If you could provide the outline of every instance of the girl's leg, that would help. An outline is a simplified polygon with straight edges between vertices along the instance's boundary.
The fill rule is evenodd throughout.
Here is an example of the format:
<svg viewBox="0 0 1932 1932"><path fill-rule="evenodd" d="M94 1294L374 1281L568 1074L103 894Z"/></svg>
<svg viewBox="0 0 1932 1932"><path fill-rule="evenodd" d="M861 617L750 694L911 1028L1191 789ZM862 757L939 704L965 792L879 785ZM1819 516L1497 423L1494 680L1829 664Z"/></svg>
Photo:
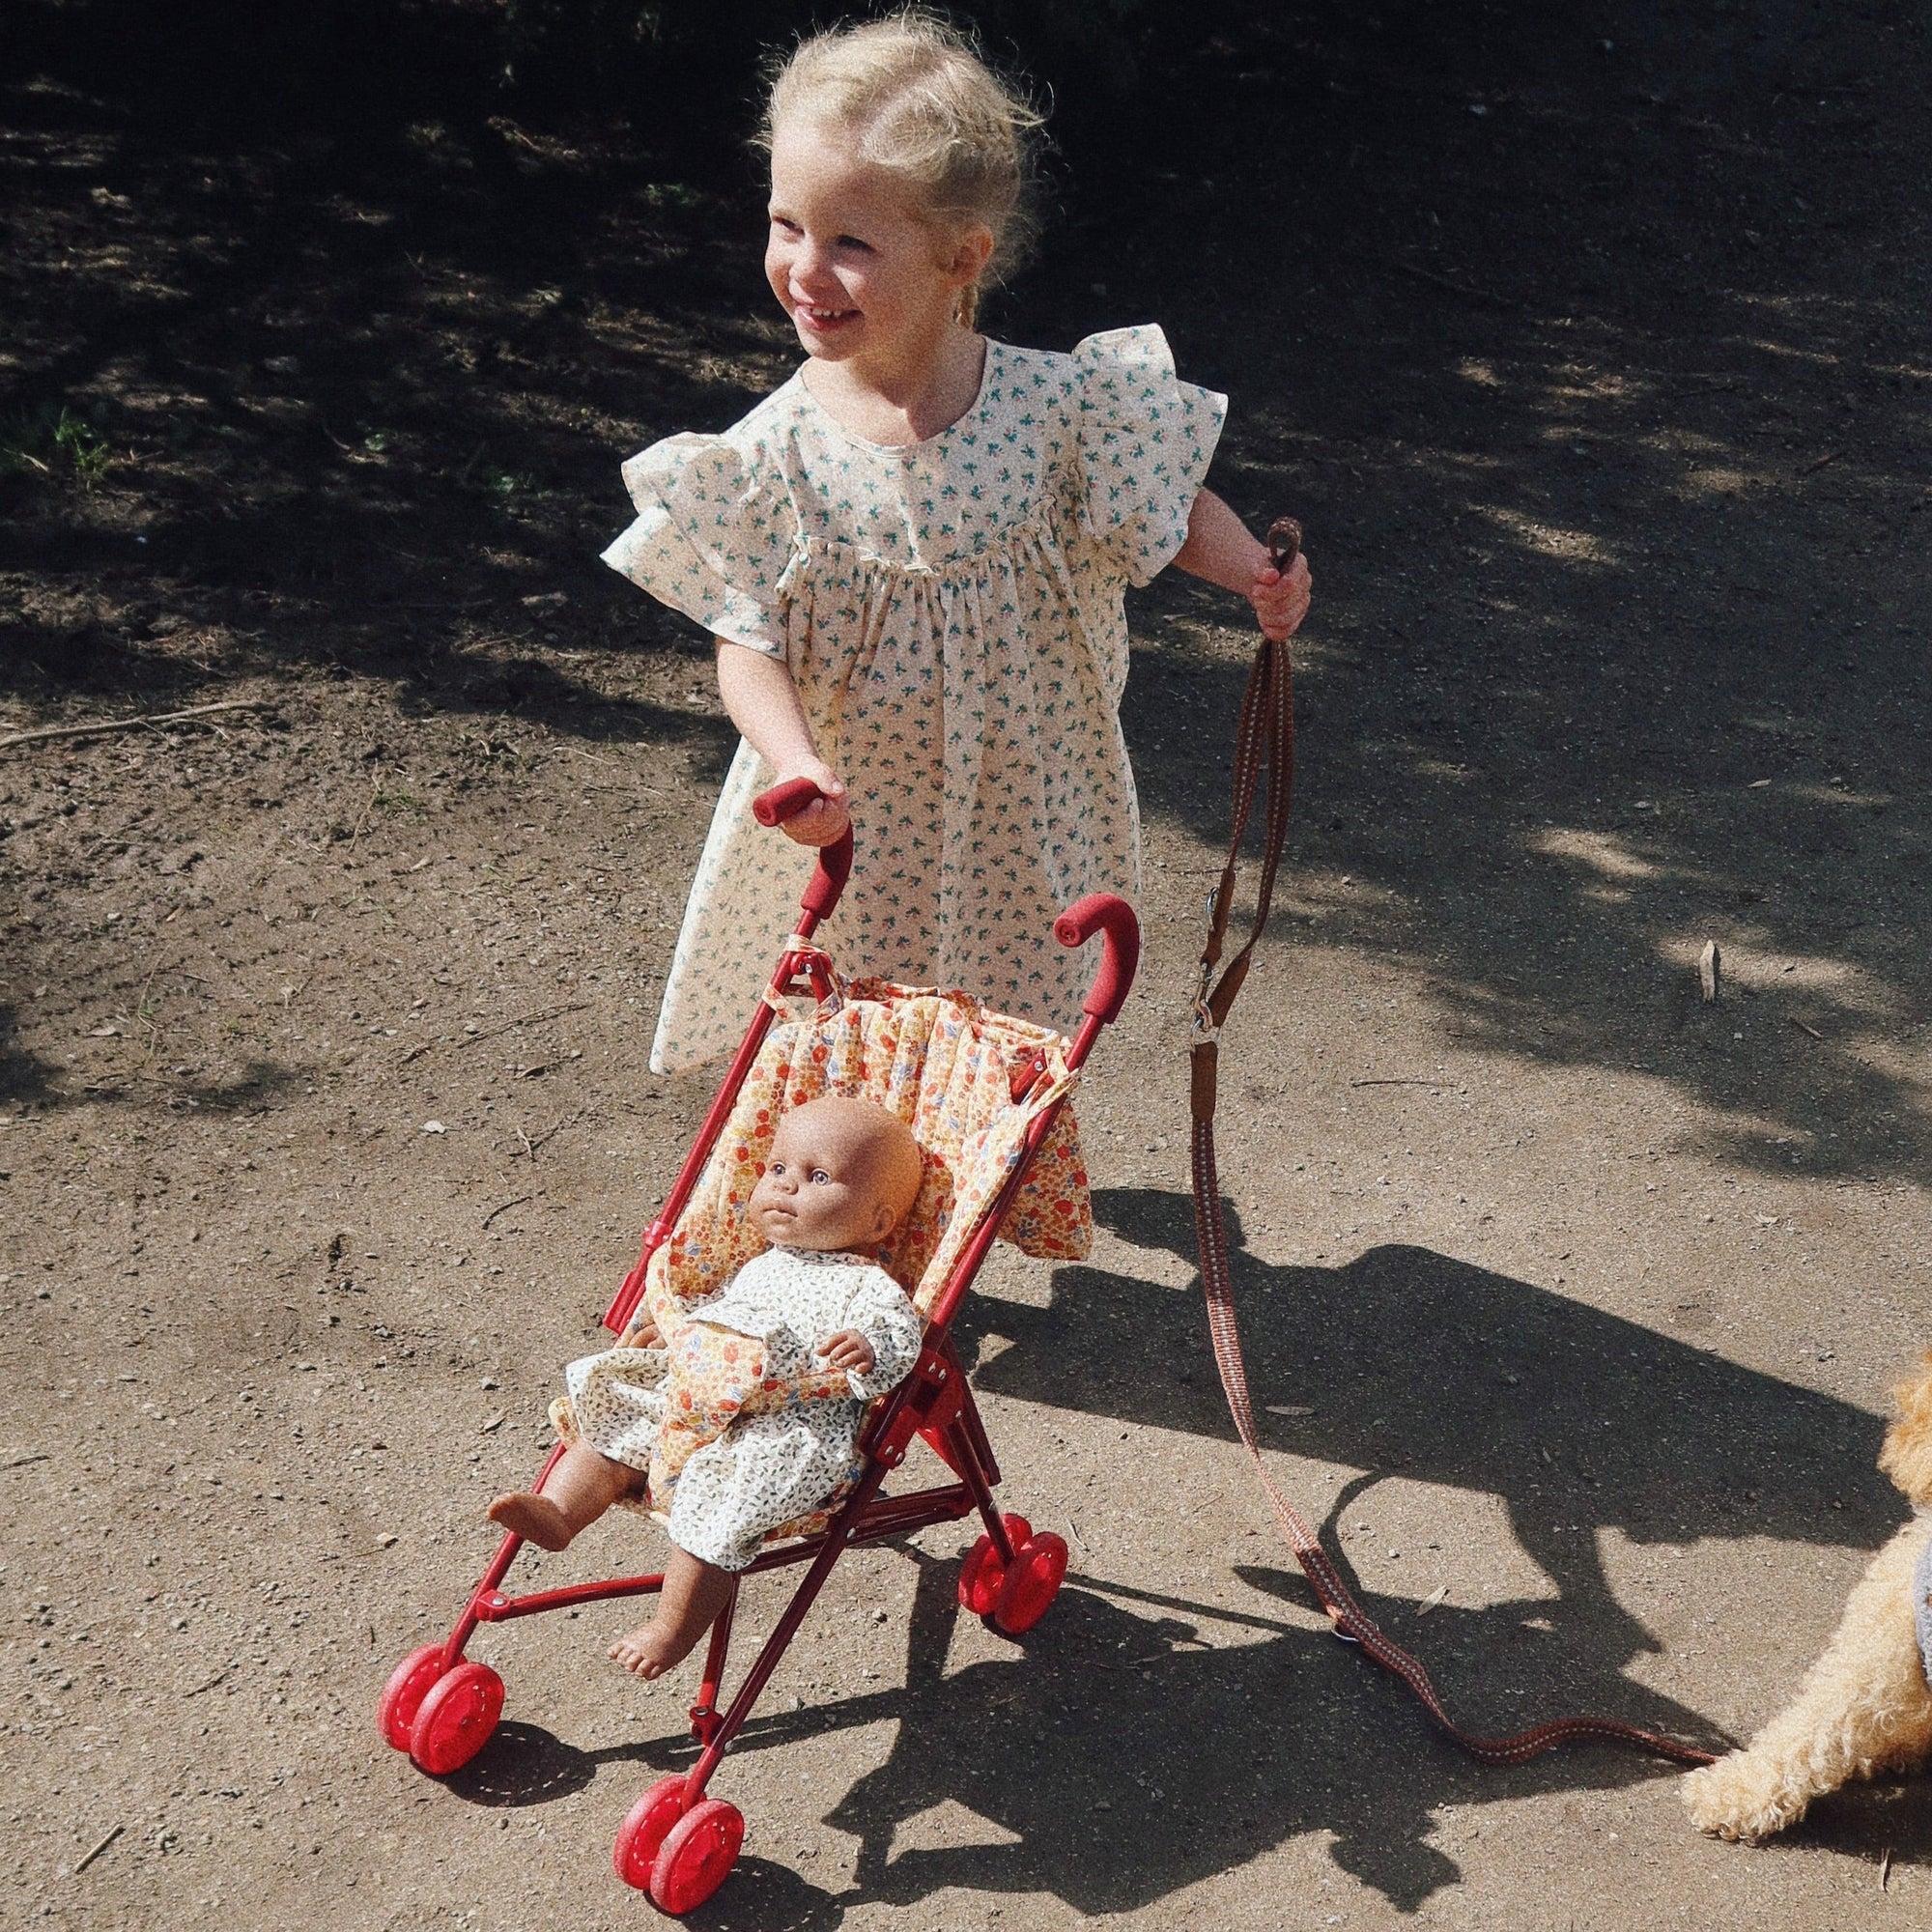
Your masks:
<svg viewBox="0 0 1932 1932"><path fill-rule="evenodd" d="M642 1492L645 1480L642 1473L603 1455L582 1442L572 1443L547 1478L543 1492L515 1492L497 1497L486 1510L490 1520L550 1551L565 1549L577 1534L617 1502Z"/></svg>
<svg viewBox="0 0 1932 1932"><path fill-rule="evenodd" d="M674 1546L665 1575L658 1611L652 1620L611 1645L609 1655L626 1669L642 1678L654 1678L684 1659L712 1626L729 1599L734 1580L734 1574L705 1563Z"/></svg>

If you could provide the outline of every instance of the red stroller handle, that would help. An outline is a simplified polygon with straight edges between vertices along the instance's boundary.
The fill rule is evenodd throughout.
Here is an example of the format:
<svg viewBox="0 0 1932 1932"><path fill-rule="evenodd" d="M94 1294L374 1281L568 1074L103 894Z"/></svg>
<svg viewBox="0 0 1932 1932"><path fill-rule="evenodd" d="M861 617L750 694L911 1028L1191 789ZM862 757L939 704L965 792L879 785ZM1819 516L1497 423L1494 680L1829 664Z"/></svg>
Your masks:
<svg viewBox="0 0 1932 1932"><path fill-rule="evenodd" d="M1123 898L1106 893L1086 895L1061 914L1054 923L1054 935L1064 947L1078 948L1098 931L1102 941L1102 957L1091 988L1082 1005L1082 1011L1107 1025L1117 1017L1134 981L1140 951L1140 930L1135 911Z"/></svg>
<svg viewBox="0 0 1932 1932"><path fill-rule="evenodd" d="M801 908L819 921L829 917L838 901L852 867L854 845L850 826L838 839L818 848L818 865L801 899ZM753 798L753 814L762 827L777 828L826 795L812 780L801 777L781 783Z"/></svg>

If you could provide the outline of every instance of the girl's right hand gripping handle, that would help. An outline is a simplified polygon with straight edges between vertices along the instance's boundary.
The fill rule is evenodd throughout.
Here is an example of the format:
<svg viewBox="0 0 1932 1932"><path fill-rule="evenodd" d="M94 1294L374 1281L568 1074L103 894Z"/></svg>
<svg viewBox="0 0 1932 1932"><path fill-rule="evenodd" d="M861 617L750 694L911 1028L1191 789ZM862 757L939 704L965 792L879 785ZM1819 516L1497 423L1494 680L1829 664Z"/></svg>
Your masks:
<svg viewBox="0 0 1932 1932"><path fill-rule="evenodd" d="M819 921L829 917L838 901L850 872L855 848L850 825L836 841L818 848L818 864L801 898L801 908ZM753 815L762 827L776 828L826 795L810 778L798 778L781 783L753 799Z"/></svg>
<svg viewBox="0 0 1932 1932"><path fill-rule="evenodd" d="M1139 923L1133 908L1123 898L1108 894L1088 895L1062 913L1053 924L1054 935L1064 947L1077 948L1098 932L1103 943L1100 964L1082 1008L1084 1013L1109 1025L1118 1015L1131 988L1137 968L1140 947Z"/></svg>

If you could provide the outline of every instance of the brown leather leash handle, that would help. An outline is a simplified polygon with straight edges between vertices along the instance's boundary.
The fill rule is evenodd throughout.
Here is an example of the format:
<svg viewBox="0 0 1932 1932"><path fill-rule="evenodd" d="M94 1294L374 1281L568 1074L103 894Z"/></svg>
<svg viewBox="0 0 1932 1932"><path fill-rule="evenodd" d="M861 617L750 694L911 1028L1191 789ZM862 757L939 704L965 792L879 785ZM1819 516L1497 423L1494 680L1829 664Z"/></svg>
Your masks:
<svg viewBox="0 0 1932 1932"><path fill-rule="evenodd" d="M1359 1645L1369 1659L1404 1681L1445 1735L1480 1761L1492 1764L1523 1763L1563 1743L1592 1741L1628 1745L1686 1764L1709 1764L1712 1753L1674 1738L1613 1719L1583 1717L1557 1719L1500 1737L1469 1733L1452 1721L1421 1662L1393 1642L1362 1608L1308 1522L1276 1485L1264 1463L1253 1414L1233 1298L1229 1248L1216 1169L1213 1130L1218 1070L1218 1036L1245 978L1267 919L1288 826L1293 766L1293 700L1289 644L1262 637L1237 720L1231 839L1226 865L1208 905L1190 1051L1191 1164L1201 1270L1216 1364L1233 1420L1285 1537L1340 1637ZM1241 848L1264 769L1266 773L1262 867L1251 931L1239 952L1216 977L1232 913ZM1269 527L1267 546L1272 566L1285 574L1299 554L1303 529L1293 518L1283 517Z"/></svg>

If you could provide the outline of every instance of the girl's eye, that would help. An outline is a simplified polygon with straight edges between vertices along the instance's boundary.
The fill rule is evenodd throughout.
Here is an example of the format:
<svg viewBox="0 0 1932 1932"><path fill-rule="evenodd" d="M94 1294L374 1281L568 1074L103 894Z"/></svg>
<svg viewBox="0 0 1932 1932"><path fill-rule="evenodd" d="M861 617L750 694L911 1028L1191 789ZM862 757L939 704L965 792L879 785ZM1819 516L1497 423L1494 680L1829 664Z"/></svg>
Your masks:
<svg viewBox="0 0 1932 1932"><path fill-rule="evenodd" d="M771 218L771 225L788 237L796 237L802 232L798 224L789 218L774 214Z"/></svg>
<svg viewBox="0 0 1932 1932"><path fill-rule="evenodd" d="M865 253L872 252L871 244L857 237L842 234L838 240L838 245L844 249Z"/></svg>

